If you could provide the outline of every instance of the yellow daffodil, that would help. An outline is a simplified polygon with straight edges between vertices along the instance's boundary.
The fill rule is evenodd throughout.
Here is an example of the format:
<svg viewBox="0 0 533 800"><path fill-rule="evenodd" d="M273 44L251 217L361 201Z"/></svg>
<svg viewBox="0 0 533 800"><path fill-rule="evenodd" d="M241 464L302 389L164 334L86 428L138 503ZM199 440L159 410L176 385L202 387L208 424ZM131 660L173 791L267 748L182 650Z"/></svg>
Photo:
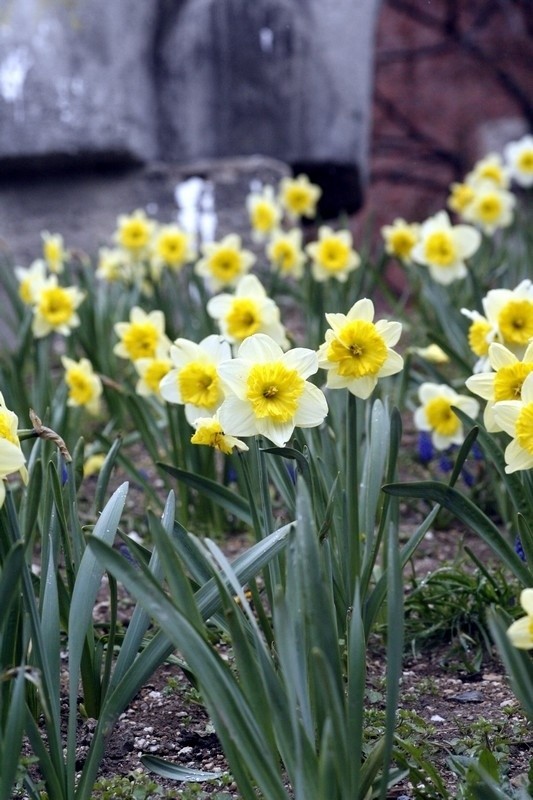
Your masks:
<svg viewBox="0 0 533 800"><path fill-rule="evenodd" d="M374 307L371 300L365 298L356 302L347 314L325 314L330 328L326 333L325 341L320 347L318 353L320 367L327 370L327 387L331 389L347 389L353 394L363 399L369 398L379 379L399 372L403 366L403 358L391 349L398 341L402 327L400 323L383 320L374 323Z"/></svg>
<svg viewBox="0 0 533 800"><path fill-rule="evenodd" d="M457 394L450 386L426 382L419 387L418 395L421 406L416 409L414 415L414 423L418 430L430 432L433 445L438 450L443 450L454 444L462 444L464 437L462 424L455 414L452 407L457 407L472 418L477 416L479 408L479 402L473 398Z"/></svg>
<svg viewBox="0 0 533 800"><path fill-rule="evenodd" d="M76 287L64 287L60 286L56 275L51 275L35 290L32 330L35 338L41 338L52 332L57 332L66 336L70 335L71 329L79 326L80 320L76 311L86 295Z"/></svg>
<svg viewBox="0 0 533 800"><path fill-rule="evenodd" d="M404 263L411 263L411 255L413 248L418 241L420 226L416 223L407 223L403 218L398 218L393 221L392 225L386 225L381 228L381 233L385 243L385 249L388 254L397 258Z"/></svg>
<svg viewBox="0 0 533 800"><path fill-rule="evenodd" d="M19 295L22 301L27 305L33 305L36 301L38 294L46 279L46 265L43 259L37 259L27 268L16 266L14 270L16 278L19 282Z"/></svg>
<svg viewBox="0 0 533 800"><path fill-rule="evenodd" d="M0 507L4 504L6 488L4 482L8 475L15 472L19 472L23 481L27 483L28 475L25 463L25 458L21 448L17 431L18 429L18 420L17 415L6 407L2 393L0 393Z"/></svg>
<svg viewBox="0 0 533 800"><path fill-rule="evenodd" d="M249 449L246 444L236 437L225 434L222 428L217 412L213 417L201 417L195 420L194 425L196 429L195 433L191 436L191 443L199 445L209 446L218 450L227 455L231 454L235 448L241 451L245 451Z"/></svg>
<svg viewBox="0 0 533 800"><path fill-rule="evenodd" d="M132 283L132 272L128 261L128 257L125 251L119 248L113 248L101 247L98 252L98 259L96 273L96 277L109 283L117 282Z"/></svg>
<svg viewBox="0 0 533 800"><path fill-rule="evenodd" d="M475 188L480 184L490 183L493 188L506 190L509 186L510 182L509 168L505 165L501 155L497 153L491 153L476 162L473 168L465 177L465 182Z"/></svg>
<svg viewBox="0 0 533 800"><path fill-rule="evenodd" d="M489 346L488 359L493 372L480 372L467 379L466 385L469 390L487 401L484 416L484 423L487 430L492 432L501 430L496 421L494 413L495 402L520 400L523 384L527 376L533 372L533 342L531 342L526 349L523 360L519 360L516 355L499 343L494 343Z"/></svg>
<svg viewBox="0 0 533 800"><path fill-rule="evenodd" d="M471 350L474 354L478 356L478 360L474 366L473 372L487 371L488 367L488 352L490 344L499 339L497 326L478 312L463 308L460 312L472 321L468 330L468 343Z"/></svg>
<svg viewBox="0 0 533 800"><path fill-rule="evenodd" d="M91 362L85 358L81 358L80 361L76 361L66 356L62 356L61 360L65 371L64 379L69 391L68 396L67 405L75 407L85 407L90 413L95 415L99 413L102 390L102 383L100 378L94 371Z"/></svg>
<svg viewBox="0 0 533 800"><path fill-rule="evenodd" d="M219 242L209 242L202 245L203 258L198 261L195 267L195 272L205 279L212 291L217 291L223 288L232 287L250 270L256 259L252 252L242 248L241 239L237 234L229 234Z"/></svg>
<svg viewBox="0 0 533 800"><path fill-rule="evenodd" d="M302 241L303 237L301 229L294 228L288 231L275 231L272 235L270 240L266 248L266 255L271 265L272 269L285 276L289 275L297 279L303 276L306 257L302 247Z"/></svg>
<svg viewBox="0 0 533 800"><path fill-rule="evenodd" d="M90 477L99 473L102 467L106 457L104 453L97 453L90 456L84 461L83 468L83 477L86 478Z"/></svg>
<svg viewBox="0 0 533 800"><path fill-rule="evenodd" d="M489 291L482 302L486 318L497 330L499 340L519 357L522 357L528 344L533 337L533 282L527 278L514 289L494 289Z"/></svg>
<svg viewBox="0 0 533 800"><path fill-rule="evenodd" d="M183 338L178 338L170 348L170 356L173 367L162 379L160 383L161 396L168 402L184 405L186 417L191 426L198 417L212 416L221 404L224 398L223 386L219 374L220 363L231 358L230 344L219 335L209 335L198 344Z"/></svg>
<svg viewBox="0 0 533 800"><path fill-rule="evenodd" d="M281 322L279 309L275 302L267 296L264 288L255 275L246 275L239 281L234 295L226 294L220 294L210 299L207 304L207 311L210 316L217 321L221 333L231 344L240 344L245 338L256 333L265 333L273 339L284 349L288 349L289 343L285 333L285 329Z"/></svg>
<svg viewBox="0 0 533 800"><path fill-rule="evenodd" d="M174 271L178 271L187 263L193 261L196 257L196 251L193 245L193 240L192 236L177 225L173 224L159 226L153 238L152 253L152 261L161 266L167 266Z"/></svg>
<svg viewBox="0 0 533 800"><path fill-rule="evenodd" d="M505 472L510 473L520 470L532 469L533 465L533 373L529 373L521 385L521 400L514 400L498 402L494 405L494 417L499 429L504 431L512 437L510 444L506 447L505 454L506 465Z"/></svg>
<svg viewBox="0 0 533 800"><path fill-rule="evenodd" d="M228 395L219 409L219 420L226 434L245 437L259 434L265 436L278 446L285 446L295 427L314 427L320 424L327 414L327 405L323 392L305 379L318 370L318 359L315 352L302 348L296 348L284 353L277 343L264 334L257 334L246 339L240 347L236 358L219 364L219 372Z"/></svg>
<svg viewBox="0 0 533 800"><path fill-rule="evenodd" d="M497 229L507 227L512 223L513 219L516 200L514 194L485 181L477 186L471 201L462 213L463 219L479 227L488 235L492 235Z"/></svg>
<svg viewBox="0 0 533 800"><path fill-rule="evenodd" d="M169 373L173 366L173 364L169 357L163 356L162 357L146 358L141 358L134 361L134 366L139 376L139 379L136 385L136 392L141 396L146 396L153 395L157 397L161 397L160 388L160 384L163 378Z"/></svg>
<svg viewBox="0 0 533 800"><path fill-rule="evenodd" d="M170 343L165 333L165 318L163 312L159 310L154 310L148 313L136 306L130 310L130 321L116 323L114 327L115 332L121 341L115 345L113 352L120 357L134 361L141 358L154 358L162 352L167 353Z"/></svg>
<svg viewBox="0 0 533 800"><path fill-rule="evenodd" d="M474 197L475 193L474 187L467 183L456 183L451 183L451 191L447 203L449 208L456 213L462 215Z"/></svg>
<svg viewBox="0 0 533 800"><path fill-rule="evenodd" d="M293 178L286 177L281 179L278 192L280 202L290 218L296 220L302 217L315 218L317 210L317 205L322 193L321 188L317 185L311 183L307 175L301 174Z"/></svg>
<svg viewBox="0 0 533 800"><path fill-rule="evenodd" d="M474 254L481 243L481 235L474 227L467 225L452 225L446 211L441 211L423 223L420 228L420 240L414 247L412 251L412 259L416 262L427 267L433 279L442 284L446 285L455 280L465 277L467 273L465 260Z"/></svg>
<svg viewBox="0 0 533 800"><path fill-rule="evenodd" d="M263 241L275 231L279 226L282 216L282 210L275 196L273 187L269 186L265 186L260 192L252 192L246 199L246 206L255 241Z"/></svg>
<svg viewBox="0 0 533 800"><path fill-rule="evenodd" d="M348 230L335 231L328 226L321 226L318 231L319 237L318 241L310 244L305 248L312 260L311 269L313 277L320 283L332 278L345 283L350 272L360 266L360 258L357 252L352 248L352 235Z"/></svg>
<svg viewBox="0 0 533 800"><path fill-rule="evenodd" d="M507 144L504 149L504 157L510 171L512 179L520 186L524 188L529 188L533 186L533 135L525 135L522 139Z"/></svg>
<svg viewBox="0 0 533 800"><path fill-rule="evenodd" d="M412 351L429 363L440 364L449 363L450 359L441 347L434 343L424 347L413 348Z"/></svg>
<svg viewBox="0 0 533 800"><path fill-rule="evenodd" d="M507 635L513 646L519 649L533 649L533 588L526 588L521 591L520 598L520 605L526 613L526 615L513 622L507 630Z"/></svg>
<svg viewBox="0 0 533 800"><path fill-rule="evenodd" d="M147 217L143 210L138 209L129 215L120 215L117 220L117 228L114 235L114 239L115 243L136 258L140 257L146 253L151 241L155 226L155 222Z"/></svg>
<svg viewBox="0 0 533 800"><path fill-rule="evenodd" d="M45 261L50 272L57 274L63 272L64 267L64 263L68 256L68 254L64 247L64 241L62 235L58 234L52 234L47 231L41 232L43 255Z"/></svg>

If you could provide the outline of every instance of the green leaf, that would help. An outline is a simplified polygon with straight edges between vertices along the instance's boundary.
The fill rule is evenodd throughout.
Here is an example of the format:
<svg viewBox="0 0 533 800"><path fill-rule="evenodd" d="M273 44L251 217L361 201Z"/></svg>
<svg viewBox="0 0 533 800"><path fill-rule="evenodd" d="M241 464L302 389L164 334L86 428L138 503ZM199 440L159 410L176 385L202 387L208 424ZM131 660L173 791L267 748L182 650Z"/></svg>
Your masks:
<svg viewBox="0 0 533 800"><path fill-rule="evenodd" d="M244 499L228 488L206 477L184 470L178 468L171 465L158 462L157 466L160 467L179 481L190 487L195 489L227 511L241 520L248 525L252 526L252 518L249 505Z"/></svg>
<svg viewBox="0 0 533 800"><path fill-rule="evenodd" d="M395 496L417 498L431 502L435 502L452 512L455 516L477 533L510 570L525 587L533 585L533 573L521 560L496 526L478 507L467 498L451 487L441 483L430 481L393 484L385 485L382 490Z"/></svg>
<svg viewBox="0 0 533 800"><path fill-rule="evenodd" d="M142 755L140 760L144 766L160 776L183 782L201 782L215 780L227 773L221 771L215 772L210 772L193 769L169 762L162 758L151 755Z"/></svg>

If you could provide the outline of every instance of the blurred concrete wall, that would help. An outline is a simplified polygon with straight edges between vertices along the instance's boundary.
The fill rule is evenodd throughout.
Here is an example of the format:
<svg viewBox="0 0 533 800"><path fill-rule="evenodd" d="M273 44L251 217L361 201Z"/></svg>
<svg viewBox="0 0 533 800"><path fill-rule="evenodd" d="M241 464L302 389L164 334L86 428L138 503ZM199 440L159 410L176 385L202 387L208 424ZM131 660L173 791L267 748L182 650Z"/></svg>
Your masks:
<svg viewBox="0 0 533 800"><path fill-rule="evenodd" d="M3 0L0 9L0 172L71 164L146 162L157 160L189 164L198 159L257 154L278 158L323 178L346 183L355 200L366 173L373 69L374 35L379 0L150 0L146 3L123 0Z"/></svg>

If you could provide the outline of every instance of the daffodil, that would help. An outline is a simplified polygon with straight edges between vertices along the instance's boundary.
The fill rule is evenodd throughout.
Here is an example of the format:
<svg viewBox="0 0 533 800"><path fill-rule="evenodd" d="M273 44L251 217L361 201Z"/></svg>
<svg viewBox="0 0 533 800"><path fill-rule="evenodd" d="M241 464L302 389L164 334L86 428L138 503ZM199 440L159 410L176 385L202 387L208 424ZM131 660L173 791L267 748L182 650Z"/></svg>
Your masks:
<svg viewBox="0 0 533 800"><path fill-rule="evenodd" d="M461 313L470 319L471 323L468 330L468 343L471 350L474 354L478 356L478 360L474 366L474 372L486 371L488 363L488 351L491 343L498 340L498 330L496 324L489 322L489 320L477 311L462 308Z"/></svg>
<svg viewBox="0 0 533 800"><path fill-rule="evenodd" d="M153 238L152 251L152 260L156 265L163 266L167 266L174 271L178 271L187 263L193 261L196 257L196 252L191 234L185 231L177 225L173 224L159 226Z"/></svg>
<svg viewBox="0 0 533 800"><path fill-rule="evenodd" d="M311 243L305 248L312 260L311 269L313 277L320 282L333 278L341 282L345 282L350 272L360 266L360 258L358 254L353 248L352 234L348 230L334 231L330 226L320 226L318 233L319 237L317 242Z"/></svg>
<svg viewBox="0 0 533 800"><path fill-rule="evenodd" d="M454 412L452 407L456 407L472 418L477 416L479 408L479 402L473 398L457 394L449 385L426 382L419 387L418 395L421 405L414 412L414 423L418 430L430 432L433 445L437 450L443 450L454 444L462 444L464 437L462 424Z"/></svg>
<svg viewBox="0 0 533 800"><path fill-rule="evenodd" d="M533 372L533 342L531 342L526 349L523 360L519 360L514 353L499 343L494 343L489 346L488 359L493 372L484 372L476 374L467 379L466 385L469 390L487 401L484 413L484 423L487 430L492 432L501 430L496 421L494 413L495 403L504 401L517 400L521 399L522 386L527 376Z"/></svg>
<svg viewBox="0 0 533 800"><path fill-rule="evenodd" d="M481 235L474 227L467 225L452 225L446 212L442 211L421 224L419 241L414 247L411 254L414 261L427 267L433 279L438 282L446 285L455 280L465 277L467 273L465 261L476 252L481 242Z"/></svg>
<svg viewBox="0 0 533 800"><path fill-rule="evenodd" d="M533 282L527 278L514 289L496 289L490 290L482 301L485 315L489 322L496 327L500 341L518 356L522 356L528 343L533 337Z"/></svg>
<svg viewBox="0 0 533 800"><path fill-rule="evenodd" d="M170 403L185 405L185 415L191 426L198 417L212 416L221 404L224 398L223 387L219 372L221 362L231 359L230 343L218 335L209 335L198 344L183 338L178 338L170 348L170 356L173 367L160 381L160 392L163 399Z"/></svg>
<svg viewBox="0 0 533 800"><path fill-rule="evenodd" d="M246 338L256 333L265 333L273 339L285 350L289 345L284 326L281 324L279 308L273 300L268 297L264 288L256 276L252 275L246 275L239 281L234 295L226 294L220 294L210 299L207 304L207 311L210 316L217 321L221 333L230 343L239 344Z"/></svg>
<svg viewBox="0 0 533 800"><path fill-rule="evenodd" d="M447 204L450 209L456 213L462 215L474 197L475 193L474 187L465 182L461 183L456 182L451 184L450 190L451 189Z"/></svg>
<svg viewBox="0 0 533 800"><path fill-rule="evenodd" d="M521 591L520 598L520 604L526 615L513 622L507 630L507 635L512 645L519 649L533 649L533 588L526 588Z"/></svg>
<svg viewBox="0 0 533 800"><path fill-rule="evenodd" d="M476 187L472 200L462 212L463 219L482 229L485 233L490 235L500 228L508 227L513 222L514 210L516 200L513 194L488 182L483 182Z"/></svg>
<svg viewBox="0 0 533 800"><path fill-rule="evenodd" d="M286 177L281 179L278 192L280 201L290 218L296 220L302 217L312 218L316 217L317 205L323 191L318 185L311 183L307 175L301 174L294 178Z"/></svg>
<svg viewBox="0 0 533 800"><path fill-rule="evenodd" d="M392 225L386 225L381 228L381 233L385 243L385 249L388 254L397 258L404 263L411 263L411 255L413 248L418 241L420 227L418 223L407 223L403 218L398 218L393 221Z"/></svg>
<svg viewBox="0 0 533 800"><path fill-rule="evenodd" d="M130 321L115 323L114 330L120 340L114 347L113 352L120 357L134 361L141 358L154 358L162 352L167 352L170 343L165 333L165 318L163 312L159 310L154 310L148 313L136 306L130 310Z"/></svg>
<svg viewBox="0 0 533 800"><path fill-rule="evenodd" d="M351 393L363 399L367 399L377 384L379 379L399 372L403 366L403 358L391 349L398 342L402 327L399 322L380 320L374 323L374 307L371 300L365 298L356 302L347 314L331 313L326 314L326 319L330 327L325 336L325 341L320 347L318 353L320 367L327 370L327 387L333 389L347 388Z"/></svg>
<svg viewBox="0 0 533 800"><path fill-rule="evenodd" d="M153 395L157 397L161 397L160 388L160 384L162 380L170 371L174 367L170 358L166 356L161 357L143 358L138 359L133 362L134 367L140 377L136 385L136 392L141 396L146 396Z"/></svg>
<svg viewBox="0 0 533 800"><path fill-rule="evenodd" d="M512 438L505 451L506 473L533 468L533 373L529 373L521 385L521 400L513 400L497 402L494 406L494 417L499 429L509 434Z"/></svg>
<svg viewBox="0 0 533 800"><path fill-rule="evenodd" d="M327 414L327 404L323 393L306 379L318 370L318 355L310 349L296 348L284 353L278 344L265 334L257 334L246 339L239 348L236 358L219 364L219 372L228 395L219 409L219 420L226 434L245 437L259 434L265 436L278 446L284 446L290 438L295 427L314 427L320 424Z"/></svg>
<svg viewBox="0 0 533 800"><path fill-rule="evenodd" d="M86 478L90 477L99 473L102 467L106 457L104 453L95 453L87 458L84 462L83 467L83 477Z"/></svg>
<svg viewBox="0 0 533 800"><path fill-rule="evenodd" d="M209 446L222 452L227 455L231 454L235 448L241 451L245 451L249 449L246 444L236 437L225 434L219 419L218 413L211 417L201 417L195 420L194 425L196 430L191 439L191 443L199 445Z"/></svg>
<svg viewBox="0 0 533 800"><path fill-rule="evenodd" d="M19 283L19 295L22 301L27 305L33 305L36 301L38 294L46 279L46 265L43 259L37 259L27 268L16 266L14 270L17 279Z"/></svg>
<svg viewBox="0 0 533 800"><path fill-rule="evenodd" d="M54 331L67 336L71 334L71 329L79 326L80 322L77 309L85 297L84 293L76 287L64 287L60 286L56 275L51 275L36 288L34 299L32 331L36 338L41 338Z"/></svg>
<svg viewBox="0 0 533 800"><path fill-rule="evenodd" d="M92 414L98 414L100 408L100 404L102 392L102 382L100 378L94 371L91 363L86 357L76 361L66 356L62 356L61 360L65 371L64 379L69 391L68 396L67 405L75 407L85 407Z"/></svg>
<svg viewBox="0 0 533 800"><path fill-rule="evenodd" d="M266 186L259 192L251 192L246 199L246 206L254 237L258 241L263 241L275 231L279 226L282 216L282 209L276 197L272 186Z"/></svg>
<svg viewBox="0 0 533 800"><path fill-rule="evenodd" d="M114 235L114 239L116 244L135 257L138 258L146 253L150 244L155 227L155 222L147 217L143 210L138 209L129 215L120 215L117 220L117 228Z"/></svg>
<svg viewBox="0 0 533 800"><path fill-rule="evenodd" d="M286 276L290 275L294 278L298 279L303 276L306 256L302 248L302 232L298 227L287 231L274 231L266 248L266 255L271 265L272 269Z"/></svg>
<svg viewBox="0 0 533 800"><path fill-rule="evenodd" d="M21 449L20 442L17 431L18 429L18 420L17 415L6 407L2 393L0 393L0 507L4 504L6 488L4 482L7 476L15 472L19 472L23 481L27 483L28 475L25 463L25 457Z"/></svg>
<svg viewBox="0 0 533 800"><path fill-rule="evenodd" d="M57 274L63 272L64 267L64 263L68 256L68 254L64 247L64 240L62 235L58 234L52 234L47 231L41 232L43 255L45 261L50 272Z"/></svg>
<svg viewBox="0 0 533 800"><path fill-rule="evenodd" d="M250 270L256 259L252 252L242 248L241 238L235 234L229 234L219 242L207 242L202 245L203 258L199 260L195 266L195 272L206 280L212 291L217 291L223 288L232 287Z"/></svg>
<svg viewBox="0 0 533 800"><path fill-rule="evenodd" d="M96 277L109 283L118 282L131 283L132 274L127 255L125 251L119 248L113 248L101 247L98 252L98 257L96 273Z"/></svg>
<svg viewBox="0 0 533 800"><path fill-rule="evenodd" d="M504 149L504 157L510 171L513 180L521 187L526 188L533 186L533 135L526 135L519 140L507 144Z"/></svg>
<svg viewBox="0 0 533 800"><path fill-rule="evenodd" d="M439 345L432 343L425 347L416 347L411 350L427 362L435 364L440 364L449 363L450 359L444 350Z"/></svg>
<svg viewBox="0 0 533 800"><path fill-rule="evenodd" d="M501 155L497 153L490 153L476 162L473 168L465 177L465 182L471 186L476 187L480 184L490 183L494 188L506 190L509 186L510 182L509 168L505 164Z"/></svg>

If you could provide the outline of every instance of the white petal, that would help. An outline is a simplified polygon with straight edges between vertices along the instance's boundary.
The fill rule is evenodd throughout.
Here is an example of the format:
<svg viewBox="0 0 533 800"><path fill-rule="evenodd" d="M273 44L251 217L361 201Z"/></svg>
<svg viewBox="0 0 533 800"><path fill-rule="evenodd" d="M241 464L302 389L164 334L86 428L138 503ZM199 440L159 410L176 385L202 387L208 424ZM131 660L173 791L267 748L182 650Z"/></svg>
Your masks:
<svg viewBox="0 0 533 800"><path fill-rule="evenodd" d="M362 298L353 305L346 316L348 320L354 320L358 319L370 322L372 322L374 318L374 306L372 301L367 298Z"/></svg>
<svg viewBox="0 0 533 800"><path fill-rule="evenodd" d="M428 421L424 407L418 407L415 411L413 417L414 422L415 426L418 430L425 431L431 430L431 426Z"/></svg>
<svg viewBox="0 0 533 800"><path fill-rule="evenodd" d="M365 376L351 381L348 387L349 391L354 395L362 399L368 399L377 384L377 378L372 376Z"/></svg>
<svg viewBox="0 0 533 800"><path fill-rule="evenodd" d="M486 400L492 398L494 390L494 382L495 374L494 372L488 373L484 372L473 375L466 380L465 384L468 389L475 394Z"/></svg>
<svg viewBox="0 0 533 800"><path fill-rule="evenodd" d="M533 588L526 588L521 591L520 600L520 604L527 614L533 616Z"/></svg>
<svg viewBox="0 0 533 800"><path fill-rule="evenodd" d="M523 404L519 401L503 401L495 404L494 409L494 417L496 422L500 429L512 436L515 435L516 422Z"/></svg>
<svg viewBox="0 0 533 800"><path fill-rule="evenodd" d="M492 369L497 370L503 367L512 365L517 363L518 361L517 357L507 348L501 344L497 343L492 343L489 347L489 358Z"/></svg>
<svg viewBox="0 0 533 800"><path fill-rule="evenodd" d="M294 423L292 420L285 423L274 423L272 419L267 417L263 419L257 420L257 425L259 433L272 441L277 446L283 447L290 438L294 430Z"/></svg>
<svg viewBox="0 0 533 800"><path fill-rule="evenodd" d="M320 424L324 419L328 412L328 407L326 399L323 393L319 388L307 382L294 417L294 424L301 428L313 427Z"/></svg>
<svg viewBox="0 0 533 800"><path fill-rule="evenodd" d="M464 259L468 258L476 252L480 246L482 237L478 230L471 226L467 225L458 225L453 228L452 234L455 246L460 258Z"/></svg>
<svg viewBox="0 0 533 800"><path fill-rule="evenodd" d="M404 365L404 360L399 354L389 348L387 358L377 375L378 378L385 377L396 374L402 370Z"/></svg>
<svg viewBox="0 0 533 800"><path fill-rule="evenodd" d="M250 361L240 358L237 358L220 363L218 367L218 373L226 390L240 398L242 401L246 401L247 383L247 379L251 366Z"/></svg>
<svg viewBox="0 0 533 800"><path fill-rule="evenodd" d="M522 385L521 394L521 398L524 404L528 404L533 403L533 373L530 373L526 378Z"/></svg>
<svg viewBox="0 0 533 800"><path fill-rule="evenodd" d="M396 321L391 321L379 320L375 326L377 331L382 337L388 347L394 347L397 343L401 335L402 329L402 324Z"/></svg>
<svg viewBox="0 0 533 800"><path fill-rule="evenodd" d="M281 347L269 337L264 334L255 334L245 339L238 351L238 357L256 363L266 362L280 360L283 355Z"/></svg>
<svg viewBox="0 0 533 800"><path fill-rule="evenodd" d="M318 369L318 356L315 351L305 348L294 348L283 355L283 363L287 368L296 370L304 379L316 373Z"/></svg>
<svg viewBox="0 0 533 800"><path fill-rule="evenodd" d="M251 404L238 398L234 394L226 398L218 410L218 417L225 434L239 437L242 436L252 436L258 433L257 421L253 413Z"/></svg>
<svg viewBox="0 0 533 800"><path fill-rule="evenodd" d="M510 627L507 630L507 635L514 647L521 649L529 649L533 648L533 637L531 633L531 621L528 615L519 619L512 623Z"/></svg>
<svg viewBox="0 0 533 800"><path fill-rule="evenodd" d="M530 469L533 465L533 455L519 445L518 441L513 439L507 447L505 451L505 459L507 463L505 471L507 474L520 470Z"/></svg>
<svg viewBox="0 0 533 800"><path fill-rule="evenodd" d="M159 385L160 393L164 400L171 403L181 404L183 403L178 380L179 370L174 369L168 372L161 380Z"/></svg>

